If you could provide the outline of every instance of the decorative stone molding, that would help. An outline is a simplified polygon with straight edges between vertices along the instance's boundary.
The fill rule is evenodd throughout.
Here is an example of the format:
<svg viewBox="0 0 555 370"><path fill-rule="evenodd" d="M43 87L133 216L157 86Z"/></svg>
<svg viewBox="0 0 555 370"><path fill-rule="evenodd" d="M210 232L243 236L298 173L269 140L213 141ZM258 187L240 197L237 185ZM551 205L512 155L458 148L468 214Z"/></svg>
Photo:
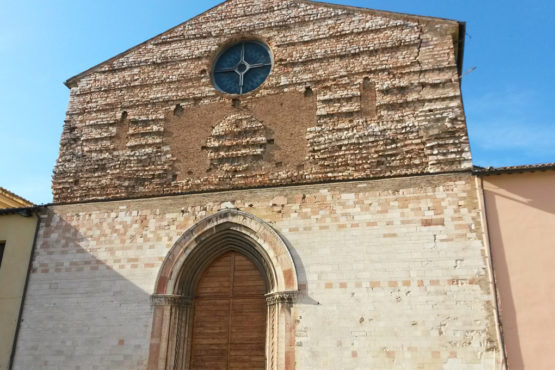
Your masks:
<svg viewBox="0 0 555 370"><path fill-rule="evenodd" d="M191 343L194 312L193 295L203 270L215 258L225 252L231 250L244 254L258 267L265 277L268 291L273 292L267 295L266 362L266 370L294 369L294 317L291 312L298 290L297 272L287 241L267 223L253 215L234 209L225 209L202 220L184 233L176 242L167 255L160 270L152 298L154 308L148 370L165 370L188 369L191 350Z"/></svg>
<svg viewBox="0 0 555 370"><path fill-rule="evenodd" d="M298 292L296 291L288 291L284 292L278 292L270 293L266 295L266 299L268 306L279 304L293 304L295 301L298 294Z"/></svg>
<svg viewBox="0 0 555 370"><path fill-rule="evenodd" d="M183 296L171 295L151 295L151 301L153 306L191 306L193 301L192 302L192 298Z"/></svg>
<svg viewBox="0 0 555 370"><path fill-rule="evenodd" d="M218 236L234 233L234 240L241 239L245 247L242 252L252 251L263 257L260 261L268 272L270 291L298 291L298 285L296 268L289 250L288 242L267 223L253 215L234 209L225 209L202 220L185 232L176 242L167 255L159 272L154 292L161 295L183 294L183 271L190 272L202 266L203 260L210 255L210 249L215 254L224 247L219 246ZM192 295L192 291L184 294Z"/></svg>

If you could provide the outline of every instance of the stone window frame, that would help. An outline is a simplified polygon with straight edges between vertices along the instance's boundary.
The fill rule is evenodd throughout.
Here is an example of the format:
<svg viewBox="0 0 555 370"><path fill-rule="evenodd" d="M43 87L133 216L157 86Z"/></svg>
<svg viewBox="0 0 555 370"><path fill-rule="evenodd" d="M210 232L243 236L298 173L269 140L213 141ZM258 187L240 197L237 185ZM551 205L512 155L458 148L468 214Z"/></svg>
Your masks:
<svg viewBox="0 0 555 370"><path fill-rule="evenodd" d="M213 61L211 69L211 80L214 87L221 93L240 96L251 93L257 90L265 83L272 72L274 65L274 55L269 45L262 41L255 38L246 38L227 45L219 51ZM269 63L249 64L245 57L245 45L250 43L258 45L266 51L269 59ZM253 89L247 91L243 91L244 79L248 70L263 68L265 67L270 67L270 69L260 84ZM219 73L223 73L225 72L234 72L239 75L239 92L236 93L227 91L218 84L216 76ZM233 48L239 46L240 44L242 48L241 57L236 66L227 68L227 71L221 70L216 70L221 57ZM241 71L238 67L241 66L247 66L245 71Z"/></svg>
<svg viewBox="0 0 555 370"><path fill-rule="evenodd" d="M297 273L288 242L266 222L250 214L229 208L204 219L185 232L171 248L160 269L152 297L153 319L149 351L148 370L180 370L189 368L193 317L193 303L194 291L204 269L218 256L228 251L236 251L249 257L262 272L269 288L267 296L266 370L295 369L294 352L294 320L291 311L298 292L298 284Z"/></svg>

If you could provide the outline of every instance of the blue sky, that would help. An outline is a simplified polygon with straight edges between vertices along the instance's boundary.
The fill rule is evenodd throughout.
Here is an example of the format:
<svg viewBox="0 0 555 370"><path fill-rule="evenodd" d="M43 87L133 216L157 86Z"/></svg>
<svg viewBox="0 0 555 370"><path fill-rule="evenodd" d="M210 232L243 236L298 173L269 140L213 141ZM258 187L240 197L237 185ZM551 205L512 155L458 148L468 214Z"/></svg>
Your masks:
<svg viewBox="0 0 555 370"><path fill-rule="evenodd" d="M0 185L36 203L48 203L52 200L50 186L52 171L56 159L69 93L63 81L218 4L221 1L159 0L104 0L86 1L82 0L16 1L0 0ZM555 2L551 0L510 0L502 1L464 0L388 0L345 0L332 2L349 5L462 20L467 22L467 31L464 70L478 68L463 78L463 94L474 164L484 166L498 166L555 162L555 96L553 86L555 82Z"/></svg>

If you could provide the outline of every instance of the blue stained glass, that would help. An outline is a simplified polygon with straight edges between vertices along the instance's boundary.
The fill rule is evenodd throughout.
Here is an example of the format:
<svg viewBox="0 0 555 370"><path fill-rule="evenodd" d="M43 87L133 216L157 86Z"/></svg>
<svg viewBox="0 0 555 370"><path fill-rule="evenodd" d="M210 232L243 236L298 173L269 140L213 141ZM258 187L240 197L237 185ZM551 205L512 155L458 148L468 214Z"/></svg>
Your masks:
<svg viewBox="0 0 555 370"><path fill-rule="evenodd" d="M232 72L217 73L214 75L214 79L217 86L223 91L232 94L241 94L240 87L240 76L236 72L232 71Z"/></svg>
<svg viewBox="0 0 555 370"><path fill-rule="evenodd" d="M252 65L261 64L270 64L271 60L268 52L262 45L250 42L252 43L245 43L245 56L244 58L246 62Z"/></svg>
<svg viewBox="0 0 555 370"><path fill-rule="evenodd" d="M215 71L218 71L226 69L234 69L238 64L241 60L242 50L242 43L237 45L233 46L225 51L219 58L215 66Z"/></svg>
<svg viewBox="0 0 555 370"><path fill-rule="evenodd" d="M271 71L272 65L272 58L269 49L264 45L255 41L244 41L230 47L221 54L216 61L213 71L213 81L216 87L221 91L232 94L243 94L254 90L260 86L266 79Z"/></svg>
<svg viewBox="0 0 555 370"><path fill-rule="evenodd" d="M254 90L264 82L269 74L272 66L264 66L264 67L252 69L247 72L244 77L243 94Z"/></svg>

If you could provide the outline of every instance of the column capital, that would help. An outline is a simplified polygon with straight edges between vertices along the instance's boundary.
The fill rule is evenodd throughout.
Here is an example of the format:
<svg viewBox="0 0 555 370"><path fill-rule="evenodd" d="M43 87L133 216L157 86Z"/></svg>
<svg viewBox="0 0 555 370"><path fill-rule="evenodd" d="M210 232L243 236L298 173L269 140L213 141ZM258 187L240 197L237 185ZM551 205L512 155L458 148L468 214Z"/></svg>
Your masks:
<svg viewBox="0 0 555 370"><path fill-rule="evenodd" d="M285 303L286 304L293 304L295 301L298 294L298 292L296 291L286 291L282 292L276 292L265 295L268 306Z"/></svg>

